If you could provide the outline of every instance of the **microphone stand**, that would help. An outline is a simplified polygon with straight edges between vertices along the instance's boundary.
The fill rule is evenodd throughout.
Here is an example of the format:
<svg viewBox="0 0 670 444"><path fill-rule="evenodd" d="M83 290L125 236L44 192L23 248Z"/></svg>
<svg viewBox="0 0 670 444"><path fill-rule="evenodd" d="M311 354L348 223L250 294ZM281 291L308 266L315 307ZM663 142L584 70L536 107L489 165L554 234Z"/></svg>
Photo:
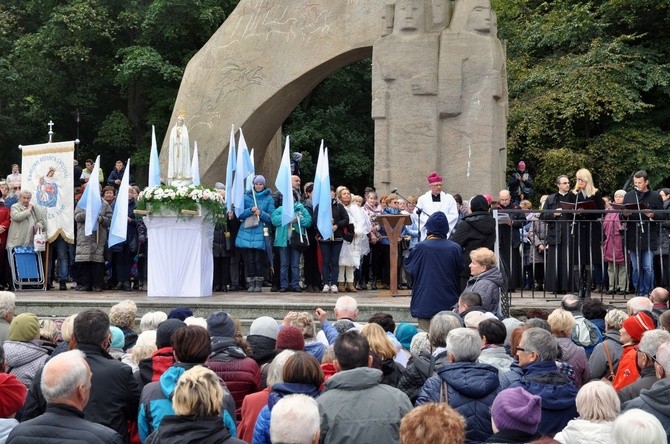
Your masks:
<svg viewBox="0 0 670 444"><path fill-rule="evenodd" d="M415 206L417 213L418 219L419 243L421 240L421 221L420 217L422 213L426 215L429 218L433 215L424 211L424 210L417 206ZM407 202L409 200L402 195L397 192L397 188L395 188L390 191L392 194L396 194Z"/></svg>
<svg viewBox="0 0 670 444"><path fill-rule="evenodd" d="M637 207L639 220L640 221L641 233L644 234L644 227L642 219L642 215L641 210L639 198L637 194L638 190L638 187L634 187L634 195L635 193Z"/></svg>

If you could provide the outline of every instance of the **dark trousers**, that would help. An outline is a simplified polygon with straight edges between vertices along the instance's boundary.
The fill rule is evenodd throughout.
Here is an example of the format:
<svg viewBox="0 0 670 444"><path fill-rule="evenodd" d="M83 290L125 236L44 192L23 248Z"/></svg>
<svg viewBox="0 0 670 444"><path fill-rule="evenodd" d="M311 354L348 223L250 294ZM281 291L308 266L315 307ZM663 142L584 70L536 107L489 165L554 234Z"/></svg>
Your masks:
<svg viewBox="0 0 670 444"><path fill-rule="evenodd" d="M267 256L265 250L250 248L242 249L244 257L244 263L247 278L258 277L265 277L265 265L267 261Z"/></svg>
<svg viewBox="0 0 670 444"><path fill-rule="evenodd" d="M336 285L338 280L339 268L339 257L342 246L342 242L320 242L319 244L321 249L322 257L322 280L324 285Z"/></svg>
<svg viewBox="0 0 670 444"><path fill-rule="evenodd" d="M217 290L226 288L230 281L230 269L231 257L214 257L213 282L213 289L217 289Z"/></svg>
<svg viewBox="0 0 670 444"><path fill-rule="evenodd" d="M88 289L95 288L102 288L104 281L104 263L96 262L78 262L80 274L78 284Z"/></svg>

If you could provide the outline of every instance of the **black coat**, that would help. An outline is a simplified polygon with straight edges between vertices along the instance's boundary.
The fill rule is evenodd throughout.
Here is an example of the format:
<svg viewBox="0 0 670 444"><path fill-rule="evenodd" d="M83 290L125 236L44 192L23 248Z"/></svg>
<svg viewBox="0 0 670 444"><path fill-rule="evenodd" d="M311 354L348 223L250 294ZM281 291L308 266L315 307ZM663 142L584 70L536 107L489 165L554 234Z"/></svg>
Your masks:
<svg viewBox="0 0 670 444"><path fill-rule="evenodd" d="M109 444L107 443L120 444L124 441L117 432L105 426L84 419L84 414L72 406L61 404L49 404L44 414L16 426L9 435L6 443L18 444L65 443Z"/></svg>
<svg viewBox="0 0 670 444"><path fill-rule="evenodd" d="M128 442L128 433L127 420L136 421L137 417L140 397L140 391L138 383L129 366L115 359L99 346L91 344L77 344L77 348L86 354L85 358L92 372L90 397L84 412L85 419L111 428L123 437L124 442ZM41 374L41 369L37 374L27 396L24 413L22 420L29 420L42 414L47 408L40 386Z"/></svg>
<svg viewBox="0 0 670 444"><path fill-rule="evenodd" d="M488 211L483 212L474 212L465 216L458 224L450 239L462 247L462 258L464 266L460 276L466 279L470 276L469 264L471 263L470 257L470 253L476 249L482 247L494 250L496 235L496 221Z"/></svg>
<svg viewBox="0 0 670 444"><path fill-rule="evenodd" d="M145 444L187 444L191 443L196 444L244 444L244 441L232 437L228 430L224 425L220 417L211 417L199 418L192 416L166 416L163 419L159 428L146 438Z"/></svg>
<svg viewBox="0 0 670 444"><path fill-rule="evenodd" d="M333 232L333 237L334 241L342 242L344 234L344 228L349 225L349 217L347 212L344 206L336 200L332 200L331 205L332 225L337 225L337 230ZM318 205L314 212L315 219L313 225L318 227ZM325 239L324 241L330 241L330 239Z"/></svg>
<svg viewBox="0 0 670 444"><path fill-rule="evenodd" d="M656 251L658 244L659 225L648 222L651 220L643 213L634 213L627 217L628 222L626 226L626 246L628 250L635 251L639 248L639 251ZM635 191L631 191L626 194L624 198L624 204L635 204L639 201L641 206L647 206L652 213L654 209L663 210L663 203L659 194L656 191L648 190L644 193L638 193ZM662 220L666 219L665 214L656 213L653 220Z"/></svg>
<svg viewBox="0 0 670 444"><path fill-rule="evenodd" d="M484 442L489 443L528 443L540 438L540 434L530 434L525 432L514 430L500 430L500 431L492 435L489 439Z"/></svg>

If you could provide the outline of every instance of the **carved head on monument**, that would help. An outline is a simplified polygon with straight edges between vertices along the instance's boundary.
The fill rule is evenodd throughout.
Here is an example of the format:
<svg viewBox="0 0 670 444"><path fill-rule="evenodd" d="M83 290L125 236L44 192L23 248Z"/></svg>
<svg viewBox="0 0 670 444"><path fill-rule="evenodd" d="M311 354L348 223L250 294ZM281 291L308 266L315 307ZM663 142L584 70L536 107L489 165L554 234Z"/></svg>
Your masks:
<svg viewBox="0 0 670 444"><path fill-rule="evenodd" d="M490 33L492 26L492 13L490 0L458 0L456 3L453 18L450 24L449 29L455 32L464 31L473 31L479 33Z"/></svg>
<svg viewBox="0 0 670 444"><path fill-rule="evenodd" d="M425 29L425 9L424 0L398 0L396 3L396 7L394 17L394 25L396 32L423 32Z"/></svg>

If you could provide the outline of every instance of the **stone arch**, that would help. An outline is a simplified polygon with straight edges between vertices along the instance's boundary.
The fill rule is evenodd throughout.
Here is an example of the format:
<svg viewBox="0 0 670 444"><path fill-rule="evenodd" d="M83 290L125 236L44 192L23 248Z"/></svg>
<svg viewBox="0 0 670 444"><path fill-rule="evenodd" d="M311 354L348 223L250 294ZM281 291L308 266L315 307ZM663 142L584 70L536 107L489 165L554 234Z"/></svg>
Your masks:
<svg viewBox="0 0 670 444"><path fill-rule="evenodd" d="M236 9L199 52L189 62L184 74L169 126L173 125L180 110L186 110L190 139L198 142L202 182L211 184L224 178L230 128L233 123L242 126L248 146L255 149L258 169L273 176L280 152L270 153L267 149L284 120L309 92L337 69L372 55L372 45L383 33L385 0L293 0L289 1L257 0L241 0ZM168 141L166 137L161 154L162 161L166 166Z"/></svg>

